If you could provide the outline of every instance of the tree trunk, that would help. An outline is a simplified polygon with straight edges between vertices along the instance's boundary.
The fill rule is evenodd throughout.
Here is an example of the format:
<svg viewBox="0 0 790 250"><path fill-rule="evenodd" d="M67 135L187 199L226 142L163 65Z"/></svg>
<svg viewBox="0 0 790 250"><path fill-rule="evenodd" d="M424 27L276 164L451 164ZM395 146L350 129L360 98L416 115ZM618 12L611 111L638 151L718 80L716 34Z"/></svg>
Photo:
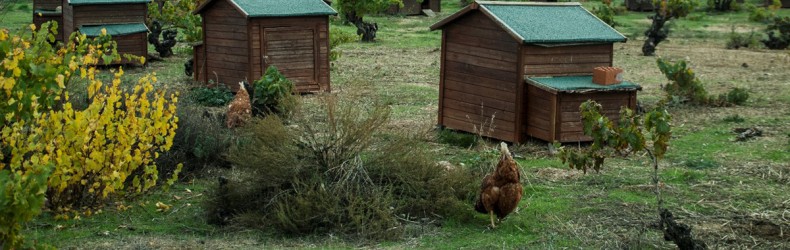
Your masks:
<svg viewBox="0 0 790 250"><path fill-rule="evenodd" d="M653 56L655 53L655 49L658 44L667 38L669 31L665 26L665 23L670 19L662 15L657 14L650 17L652 20L652 24L649 30L645 32L646 39L643 45L642 50L644 56Z"/></svg>
<svg viewBox="0 0 790 250"><path fill-rule="evenodd" d="M163 30L159 21L154 21L151 27L150 32L148 36L148 42L152 44L161 57L168 57L173 55L172 48L176 43L177 30ZM160 42L159 37L161 33L162 39Z"/></svg>

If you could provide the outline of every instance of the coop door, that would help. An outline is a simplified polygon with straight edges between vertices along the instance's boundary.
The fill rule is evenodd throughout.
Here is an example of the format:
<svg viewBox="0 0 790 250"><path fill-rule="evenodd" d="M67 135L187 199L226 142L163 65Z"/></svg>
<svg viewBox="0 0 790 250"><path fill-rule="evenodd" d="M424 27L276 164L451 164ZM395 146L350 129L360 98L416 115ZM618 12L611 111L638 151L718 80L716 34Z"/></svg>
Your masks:
<svg viewBox="0 0 790 250"><path fill-rule="evenodd" d="M314 29L299 27L282 27L280 28L263 28L262 35L263 54L262 73L271 65L276 66L284 76L293 82L298 91L311 91L319 89L318 81L317 44L317 38Z"/></svg>

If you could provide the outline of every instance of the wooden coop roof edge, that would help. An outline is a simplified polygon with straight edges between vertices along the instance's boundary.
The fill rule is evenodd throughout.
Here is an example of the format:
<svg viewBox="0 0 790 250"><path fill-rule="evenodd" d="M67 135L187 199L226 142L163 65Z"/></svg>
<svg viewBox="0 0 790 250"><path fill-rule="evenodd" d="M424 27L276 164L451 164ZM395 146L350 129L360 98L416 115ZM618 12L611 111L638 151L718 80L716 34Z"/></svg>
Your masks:
<svg viewBox="0 0 790 250"><path fill-rule="evenodd" d="M264 17L286 17L309 16L320 16L337 15L337 12L322 0L226 0L247 18ZM216 0L208 0L200 5L193 13L198 14Z"/></svg>
<svg viewBox="0 0 790 250"><path fill-rule="evenodd" d="M147 26L143 23L124 23L122 24L114 24L92 25L84 25L79 27L80 33L84 34L89 37L96 37L100 35L102 29L105 29L107 33L112 36L117 36L126 35L145 32L147 33L149 31Z"/></svg>
<svg viewBox="0 0 790 250"><path fill-rule="evenodd" d="M580 3L572 2L555 3L533 2L507 2L479 1L473 3L456 13L438 22L430 27L431 30L439 29L474 10L479 10L494 21L508 33L522 44L559 44L602 43L624 42L628 39L619 32L582 7Z"/></svg>

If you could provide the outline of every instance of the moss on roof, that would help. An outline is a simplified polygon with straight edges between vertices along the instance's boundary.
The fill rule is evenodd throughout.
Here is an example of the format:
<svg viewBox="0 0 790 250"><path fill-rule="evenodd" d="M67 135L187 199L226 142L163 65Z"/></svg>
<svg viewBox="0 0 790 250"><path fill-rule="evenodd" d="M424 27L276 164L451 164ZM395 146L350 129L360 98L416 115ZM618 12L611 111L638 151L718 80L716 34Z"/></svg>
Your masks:
<svg viewBox="0 0 790 250"><path fill-rule="evenodd" d="M127 24L114 24L82 26L79 29L79 31L89 37L96 37L100 35L102 29L106 29L107 33L112 36L116 36L132 34L144 32L148 32L148 29L146 25L142 23L129 23Z"/></svg>
<svg viewBox="0 0 790 250"><path fill-rule="evenodd" d="M618 84L608 85L600 85L592 82L592 76L559 76L555 77L533 77L527 78L527 81L533 84L562 92L574 92L597 91L624 91L641 90L641 86L634 83L624 81Z"/></svg>
<svg viewBox="0 0 790 250"><path fill-rule="evenodd" d="M522 43L579 43L602 42L622 42L627 39L621 34L586 10L581 5L563 4L559 5L543 4L526 4L494 2L480 2L481 8L496 17L496 21L502 23L514 33L518 34L523 39Z"/></svg>
<svg viewBox="0 0 790 250"><path fill-rule="evenodd" d="M152 1L150 0L70 0L67 2L71 5L99 5L120 4L127 4L144 3L148 3Z"/></svg>
<svg viewBox="0 0 790 250"><path fill-rule="evenodd" d="M318 16L335 15L338 13L322 0L230 0L238 7L249 17L278 17L301 16Z"/></svg>

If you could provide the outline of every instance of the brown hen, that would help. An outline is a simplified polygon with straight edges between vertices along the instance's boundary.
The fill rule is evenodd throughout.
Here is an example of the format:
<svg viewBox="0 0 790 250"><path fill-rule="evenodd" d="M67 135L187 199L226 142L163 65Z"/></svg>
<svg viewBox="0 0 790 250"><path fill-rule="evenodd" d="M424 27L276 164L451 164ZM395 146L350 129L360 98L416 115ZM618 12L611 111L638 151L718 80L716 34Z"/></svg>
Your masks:
<svg viewBox="0 0 790 250"><path fill-rule="evenodd" d="M226 119L226 124L228 128L232 128L242 126L251 116L251 104L249 94L246 89L243 82L239 82L240 87L231 103L228 108Z"/></svg>
<svg viewBox="0 0 790 250"><path fill-rule="evenodd" d="M506 143L502 142L500 146L501 155L500 160L493 173L487 175L483 180L479 197L474 209L481 213L488 213L490 217L492 229L496 227L494 220L494 213L500 219L504 218L516 208L522 196L522 186L520 182L520 173L518 165L512 157L509 151Z"/></svg>

